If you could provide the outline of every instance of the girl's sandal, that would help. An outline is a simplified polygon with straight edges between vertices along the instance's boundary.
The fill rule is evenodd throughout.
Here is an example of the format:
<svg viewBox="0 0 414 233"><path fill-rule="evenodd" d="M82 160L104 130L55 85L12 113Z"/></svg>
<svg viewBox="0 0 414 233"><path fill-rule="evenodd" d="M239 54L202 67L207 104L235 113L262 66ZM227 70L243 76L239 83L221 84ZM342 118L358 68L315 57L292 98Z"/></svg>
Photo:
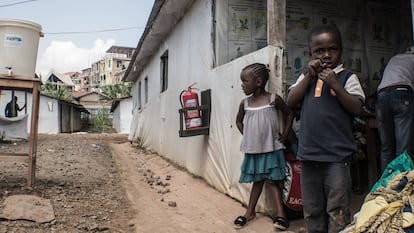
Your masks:
<svg viewBox="0 0 414 233"><path fill-rule="evenodd" d="M289 229L289 223L287 219L280 217L275 217L273 220L273 224L274 228L279 229L277 230L285 231L288 227Z"/></svg>
<svg viewBox="0 0 414 233"><path fill-rule="evenodd" d="M239 229L243 228L246 224L247 226L247 218L243 216L238 216L234 221L234 228Z"/></svg>
<svg viewBox="0 0 414 233"><path fill-rule="evenodd" d="M234 221L234 228L239 229L243 228L243 227L247 226L248 222L250 222L254 219L255 219L254 217L248 221L246 217L242 216L238 216Z"/></svg>

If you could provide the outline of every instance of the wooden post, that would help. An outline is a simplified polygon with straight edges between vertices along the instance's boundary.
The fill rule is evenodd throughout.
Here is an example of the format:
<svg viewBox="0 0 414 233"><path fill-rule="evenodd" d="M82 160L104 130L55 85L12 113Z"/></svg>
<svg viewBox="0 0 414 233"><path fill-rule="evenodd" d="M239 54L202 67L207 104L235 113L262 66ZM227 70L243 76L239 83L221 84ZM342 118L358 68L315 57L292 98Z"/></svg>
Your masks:
<svg viewBox="0 0 414 233"><path fill-rule="evenodd" d="M367 143L366 141L367 149L367 158L368 166L367 164L368 172L368 185L370 189L374 184L375 184L378 179L381 172L379 166L380 168L380 164L378 160L378 153L376 140L377 128L377 122L375 118L375 114L371 114L366 116L366 121Z"/></svg>
<svg viewBox="0 0 414 233"><path fill-rule="evenodd" d="M283 97L286 95L286 58L284 54L286 47L286 0L267 0L267 20L268 26L267 31L268 45L273 46L278 48L282 51L275 56L277 57L271 57L269 62L271 73L269 83L269 91L273 93L277 93Z"/></svg>
<svg viewBox="0 0 414 233"><path fill-rule="evenodd" d="M35 85L33 86L32 97L32 106L31 123L30 132L29 143L29 147L28 158L29 156L28 173L27 184L28 188L33 187L35 180L35 176L37 152L37 147L38 125L39 106L40 98L40 94L39 85Z"/></svg>
<svg viewBox="0 0 414 233"><path fill-rule="evenodd" d="M414 45L414 7L413 9L414 4L414 0L411 0L411 11L412 15L411 13L412 17L412 27L413 33L412 38L412 42Z"/></svg>
<svg viewBox="0 0 414 233"><path fill-rule="evenodd" d="M41 84L40 80L36 79L32 79L22 78L18 76L5 76L0 74L0 89L25 91L26 92L30 91L32 94L32 103L31 122L29 140L29 145L28 152L24 153L6 153L0 152L0 161L17 162L28 162L27 188L33 188L35 180L36 160L38 125L39 106L40 100L40 88Z"/></svg>
<svg viewBox="0 0 414 233"><path fill-rule="evenodd" d="M25 109L25 113L26 115L28 111L27 108L28 110L27 105L27 100L28 96L27 98L27 92L25 92L25 106L27 106L23 109Z"/></svg>
<svg viewBox="0 0 414 233"><path fill-rule="evenodd" d="M284 49L286 48L286 0L267 0L267 14L268 28L267 30L268 34L267 36L268 40L268 44L276 47L280 47Z"/></svg>
<svg viewBox="0 0 414 233"><path fill-rule="evenodd" d="M76 109L72 106L70 106L70 133L73 133L75 130L75 118L74 120L75 113L74 109Z"/></svg>

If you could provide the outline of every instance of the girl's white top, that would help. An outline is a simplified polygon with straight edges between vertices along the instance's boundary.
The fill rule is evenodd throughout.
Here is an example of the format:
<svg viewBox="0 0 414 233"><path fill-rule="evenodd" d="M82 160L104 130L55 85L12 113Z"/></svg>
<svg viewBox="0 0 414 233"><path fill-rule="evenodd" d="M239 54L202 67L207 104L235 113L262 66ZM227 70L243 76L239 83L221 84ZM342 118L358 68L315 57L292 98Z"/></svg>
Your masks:
<svg viewBox="0 0 414 233"><path fill-rule="evenodd" d="M283 149L285 148L283 144L278 140L279 136L279 130L278 126L279 122L278 117L278 112L275 106L275 95L272 93L269 104L264 106L256 107L248 107L248 101L249 97L244 98L244 107L245 113L243 121L243 136L240 148L242 152L247 153L265 153Z"/></svg>

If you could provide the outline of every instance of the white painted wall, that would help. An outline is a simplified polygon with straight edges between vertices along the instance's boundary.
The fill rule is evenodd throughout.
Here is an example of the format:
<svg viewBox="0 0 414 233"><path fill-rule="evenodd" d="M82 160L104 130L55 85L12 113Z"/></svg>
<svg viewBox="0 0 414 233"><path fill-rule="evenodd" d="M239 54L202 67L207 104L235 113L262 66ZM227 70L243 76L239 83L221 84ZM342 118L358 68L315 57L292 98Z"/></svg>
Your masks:
<svg viewBox="0 0 414 233"><path fill-rule="evenodd" d="M39 108L39 118L38 133L51 134L56 134L60 132L59 127L59 109L58 100L45 96L41 95L40 99Z"/></svg>
<svg viewBox="0 0 414 233"><path fill-rule="evenodd" d="M114 111L113 114L113 126L119 134L120 133L126 134L130 132L132 117L132 110L133 104L132 97L129 98L121 99L118 105Z"/></svg>
<svg viewBox="0 0 414 233"><path fill-rule="evenodd" d="M59 127L59 105L57 99L42 95L40 95L39 108L38 129L38 133L49 134L56 134L60 132ZM31 119L32 103L32 94L28 92L25 98L25 92L19 91L15 91L15 94L18 98L18 103L21 108L26 103L27 108L19 113L19 116L24 114L26 110L28 115L27 120L27 132L30 132ZM0 101L1 115L4 116L4 109L7 103L10 101L11 91L7 90L1 90Z"/></svg>

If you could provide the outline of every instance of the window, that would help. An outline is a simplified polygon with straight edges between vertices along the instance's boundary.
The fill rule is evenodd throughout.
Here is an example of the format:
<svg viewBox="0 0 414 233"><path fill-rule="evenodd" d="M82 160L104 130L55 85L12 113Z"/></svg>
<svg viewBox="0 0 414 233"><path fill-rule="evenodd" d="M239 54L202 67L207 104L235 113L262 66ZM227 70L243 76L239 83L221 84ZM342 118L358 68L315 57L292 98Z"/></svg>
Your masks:
<svg viewBox="0 0 414 233"><path fill-rule="evenodd" d="M117 64L116 67L118 68L123 67L122 61L121 60L117 60Z"/></svg>
<svg viewBox="0 0 414 233"><path fill-rule="evenodd" d="M141 79L138 84L138 109L141 109L141 85L142 87L141 83Z"/></svg>
<svg viewBox="0 0 414 233"><path fill-rule="evenodd" d="M145 94L144 92L145 96L145 100L144 98L146 104L147 102L148 104L148 77L145 77L144 82Z"/></svg>
<svg viewBox="0 0 414 233"><path fill-rule="evenodd" d="M166 51L161 57L161 77L160 82L161 80L160 90L161 88L160 92L163 92L167 90L168 86L168 51Z"/></svg>
<svg viewBox="0 0 414 233"><path fill-rule="evenodd" d="M106 81L106 77L105 73L102 77L101 81L101 85L106 85L107 84Z"/></svg>

